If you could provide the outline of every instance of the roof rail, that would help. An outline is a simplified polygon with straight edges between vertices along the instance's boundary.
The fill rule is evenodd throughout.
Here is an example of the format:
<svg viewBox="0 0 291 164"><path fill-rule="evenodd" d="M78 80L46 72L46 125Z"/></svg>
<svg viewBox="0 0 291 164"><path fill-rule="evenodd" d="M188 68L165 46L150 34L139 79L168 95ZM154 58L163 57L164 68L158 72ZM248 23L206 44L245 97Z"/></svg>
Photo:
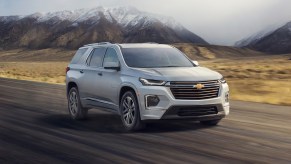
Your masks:
<svg viewBox="0 0 291 164"><path fill-rule="evenodd" d="M85 47L88 46L100 45L111 44L113 43L107 42L100 42L98 43L93 43L84 45Z"/></svg>

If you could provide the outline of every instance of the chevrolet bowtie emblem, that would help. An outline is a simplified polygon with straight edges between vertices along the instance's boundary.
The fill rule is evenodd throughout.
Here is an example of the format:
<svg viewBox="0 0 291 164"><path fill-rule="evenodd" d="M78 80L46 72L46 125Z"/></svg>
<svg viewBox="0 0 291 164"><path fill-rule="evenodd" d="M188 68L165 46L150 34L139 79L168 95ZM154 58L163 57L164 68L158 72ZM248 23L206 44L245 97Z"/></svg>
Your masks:
<svg viewBox="0 0 291 164"><path fill-rule="evenodd" d="M194 85L193 87L199 90L205 87L204 86L204 85L199 83L199 84Z"/></svg>

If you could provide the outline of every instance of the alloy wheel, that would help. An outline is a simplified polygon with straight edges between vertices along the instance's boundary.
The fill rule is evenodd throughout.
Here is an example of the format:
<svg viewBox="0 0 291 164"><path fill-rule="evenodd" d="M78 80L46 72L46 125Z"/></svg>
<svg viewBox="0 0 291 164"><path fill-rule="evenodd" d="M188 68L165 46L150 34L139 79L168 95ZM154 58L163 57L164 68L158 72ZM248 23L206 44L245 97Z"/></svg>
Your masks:
<svg viewBox="0 0 291 164"><path fill-rule="evenodd" d="M70 94L69 99L69 107L71 114L75 116L77 114L78 110L78 100L77 93L74 91L73 90Z"/></svg>
<svg viewBox="0 0 291 164"><path fill-rule="evenodd" d="M136 110L135 105L133 99L129 96L127 96L124 100L122 104L123 104L123 117L124 121L127 126L131 126L134 123L136 111L134 110Z"/></svg>

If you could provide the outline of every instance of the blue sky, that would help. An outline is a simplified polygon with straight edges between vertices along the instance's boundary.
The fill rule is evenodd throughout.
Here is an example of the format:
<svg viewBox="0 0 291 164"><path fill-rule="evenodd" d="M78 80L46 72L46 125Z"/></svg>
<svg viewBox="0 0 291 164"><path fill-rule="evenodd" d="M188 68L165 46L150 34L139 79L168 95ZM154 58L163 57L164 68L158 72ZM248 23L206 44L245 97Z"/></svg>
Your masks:
<svg viewBox="0 0 291 164"><path fill-rule="evenodd" d="M37 12L48 12L64 10L72 10L82 8L90 8L98 6L110 7L111 6L133 6L141 10L154 13L170 16L174 18L191 31L199 35L208 41L208 42L216 44L229 45L240 39L267 28L275 27L283 24L291 20L291 0L0 0L0 15L25 15Z"/></svg>

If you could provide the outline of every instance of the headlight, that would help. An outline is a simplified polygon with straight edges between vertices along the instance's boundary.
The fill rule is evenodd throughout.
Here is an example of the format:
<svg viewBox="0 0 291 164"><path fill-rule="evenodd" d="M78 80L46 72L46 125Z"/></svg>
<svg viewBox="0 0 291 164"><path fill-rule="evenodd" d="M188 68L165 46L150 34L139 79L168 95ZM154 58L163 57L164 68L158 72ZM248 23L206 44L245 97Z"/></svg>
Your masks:
<svg viewBox="0 0 291 164"><path fill-rule="evenodd" d="M165 85L166 81L158 80L153 80L141 78L139 78L139 80L143 85L150 86L160 86Z"/></svg>
<svg viewBox="0 0 291 164"><path fill-rule="evenodd" d="M219 81L220 83L225 84L226 82L226 81L223 76Z"/></svg>

